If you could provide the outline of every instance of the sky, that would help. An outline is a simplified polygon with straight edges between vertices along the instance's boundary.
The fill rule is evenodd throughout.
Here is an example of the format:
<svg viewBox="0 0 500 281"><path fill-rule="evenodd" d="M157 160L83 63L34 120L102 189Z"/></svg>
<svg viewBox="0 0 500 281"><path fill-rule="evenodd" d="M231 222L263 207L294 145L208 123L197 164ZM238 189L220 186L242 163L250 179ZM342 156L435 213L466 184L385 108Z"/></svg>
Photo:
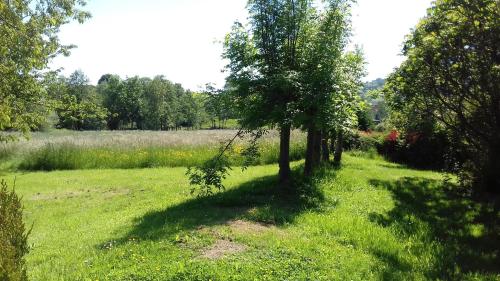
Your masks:
<svg viewBox="0 0 500 281"><path fill-rule="evenodd" d="M135 76L148 77L163 75L170 80L192 90L200 90L207 82L223 87L225 74L221 71L226 63L221 59L223 38L236 20L245 21L247 17L245 8L247 0L90 0L85 8L93 17L83 24L69 23L61 28L60 37L62 44L76 44L69 57L58 57L51 64L51 69L60 69L65 76L80 68L89 78L94 85L102 75L107 73L118 74L123 78ZM426 13L426 9L431 6L431 0L358 0L353 9L353 33L352 43L362 47L367 61L367 75L364 80L368 81L385 77L402 62L401 50L403 39Z"/></svg>

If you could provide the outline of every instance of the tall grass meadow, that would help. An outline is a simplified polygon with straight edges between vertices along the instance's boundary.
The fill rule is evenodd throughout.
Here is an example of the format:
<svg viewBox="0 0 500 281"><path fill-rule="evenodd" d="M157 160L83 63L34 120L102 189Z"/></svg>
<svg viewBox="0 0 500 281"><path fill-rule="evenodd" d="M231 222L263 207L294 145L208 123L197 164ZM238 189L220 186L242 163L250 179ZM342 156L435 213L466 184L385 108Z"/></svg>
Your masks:
<svg viewBox="0 0 500 281"><path fill-rule="evenodd" d="M217 154L221 143L230 138L237 131L231 130L207 130L200 131L156 132L143 131L93 132L78 132L58 131L50 134L44 133L34 134L31 140L21 142L16 146L4 145L5 153L8 157L16 159L15 167L22 170L44 170L109 169L147 168L154 167L184 167L198 165ZM251 164L258 165L277 163L279 153L279 140L277 132L271 131L262 139L259 148L260 156ZM296 131L292 135L292 142L290 156L291 160L302 160L305 150L305 137L302 132ZM239 154L245 149L245 141L241 140L235 144L229 154L231 164L237 166L243 164L244 159ZM0 149L0 157L6 157L2 153Z"/></svg>

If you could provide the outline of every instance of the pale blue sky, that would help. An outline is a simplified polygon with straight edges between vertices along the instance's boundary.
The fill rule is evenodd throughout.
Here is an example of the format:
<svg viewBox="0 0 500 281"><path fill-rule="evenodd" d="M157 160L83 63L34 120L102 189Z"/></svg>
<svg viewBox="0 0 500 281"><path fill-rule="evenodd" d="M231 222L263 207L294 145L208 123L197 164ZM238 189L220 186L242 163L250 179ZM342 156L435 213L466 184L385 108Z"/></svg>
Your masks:
<svg viewBox="0 0 500 281"><path fill-rule="evenodd" d="M118 74L123 77L136 75L152 77L161 73L171 81L181 83L187 88L195 90L210 82L223 86L224 74L220 72L225 64L220 57L222 50L221 41L235 20L245 21L246 17L246 0L90 0L86 8L93 14L92 18L83 24L72 23L63 27L59 36L64 44L77 44L70 57L57 57L52 64L53 68L64 68L62 73L67 75L77 69L82 69L94 84L102 74L109 73ZM401 44L404 37L425 13L432 0L358 0L353 12L354 37L351 42L362 46L366 57L368 74L365 80L370 80L388 75L404 59L400 56Z"/></svg>

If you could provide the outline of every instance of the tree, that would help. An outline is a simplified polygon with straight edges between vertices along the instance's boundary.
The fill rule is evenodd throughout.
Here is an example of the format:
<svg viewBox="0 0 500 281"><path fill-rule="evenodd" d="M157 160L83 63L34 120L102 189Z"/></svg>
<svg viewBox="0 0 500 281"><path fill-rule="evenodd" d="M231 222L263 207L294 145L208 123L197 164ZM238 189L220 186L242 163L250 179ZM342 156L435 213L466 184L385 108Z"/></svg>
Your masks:
<svg viewBox="0 0 500 281"><path fill-rule="evenodd" d="M290 144L290 133L296 108L294 102L298 100L299 91L297 82L298 76L300 57L305 41L301 39L304 34L312 2L307 0L288 0L280 1L258 0L250 0L247 5L250 16L250 25L248 31L240 22L234 25L231 33L226 37L224 57L230 61L227 67L229 74L227 81L234 94L241 113L241 124L246 128L257 128L267 125L278 126L280 133L279 181L284 186L289 186L291 172L289 156Z"/></svg>
<svg viewBox="0 0 500 281"><path fill-rule="evenodd" d="M400 120L409 125L414 124L413 120L428 120L430 125L444 128L448 132L459 173L463 182L497 193L500 191L500 137L500 65L500 14L497 1L493 0L476 1L472 0L437 0L405 42L403 52L407 60L390 76L386 91L392 111L404 113L398 115Z"/></svg>
<svg viewBox="0 0 500 281"><path fill-rule="evenodd" d="M107 121L107 125L109 129L114 130L119 129L121 121L120 117L123 116L120 96L122 92L123 85L121 80L119 76L115 75L105 75L99 80L101 83L98 84L98 91L102 99L104 108L106 108L109 113Z"/></svg>
<svg viewBox="0 0 500 281"><path fill-rule="evenodd" d="M68 94L75 97L78 102L88 99L92 99L92 87L89 83L89 79L82 70L76 70L71 74L67 80L68 88Z"/></svg>
<svg viewBox="0 0 500 281"><path fill-rule="evenodd" d="M226 89L216 89L211 85L207 85L204 93L206 97L205 106L206 111L211 119L212 127L213 129L217 128L222 128L225 126L225 122L230 118L234 116L233 112L231 92ZM218 120L218 125L216 124Z"/></svg>
<svg viewBox="0 0 500 281"><path fill-rule="evenodd" d="M339 78L340 83L338 87L339 91L337 95L334 97L329 127L336 133L336 145L334 159L334 163L340 164L343 148L343 136L352 129L357 127L358 121L356 112L364 106L359 95L363 85L361 78L365 75L364 62L363 57L359 49L353 52L349 52L344 55L342 59L342 65L339 70L340 80Z"/></svg>
<svg viewBox="0 0 500 281"><path fill-rule="evenodd" d="M128 124L130 129L134 128L134 126L139 129L142 128L142 117L140 113L141 103L141 99L143 95L144 85L143 81L137 76L129 78L123 81L122 91L115 102L119 104L120 109L119 114L121 120L126 124Z"/></svg>
<svg viewBox="0 0 500 281"><path fill-rule="evenodd" d="M51 59L60 54L67 55L72 46L61 45L57 36L60 27L73 19L77 20L81 23L90 16L87 12L81 11L79 7L85 5L85 1L77 0L55 1L51 0L39 1L26 1L14 0L0 2L0 130L10 129L20 131L26 134L32 129L37 127L44 119L48 110L46 103L46 96L41 81L45 75L44 71ZM0 141L6 141L7 137L0 134Z"/></svg>
<svg viewBox="0 0 500 281"><path fill-rule="evenodd" d="M328 147L321 134L325 129L350 127L351 115L355 118L364 65L360 52L344 53L349 33L349 17L350 1L328 1L324 12L314 8L311 1L263 1L249 1L248 7L250 12L251 24L248 30L241 23L235 23L230 34L226 36L224 58L229 60L227 81L229 90L241 116L241 123L243 127L234 138L240 137L255 129L249 146L242 155L250 157L257 154L256 141L265 131L264 126L278 126L280 133L279 181L282 186L289 187L290 173L289 149L290 141L290 131L293 125L308 128L308 144L305 174L310 175L313 169L320 160L321 147ZM208 161L203 165L187 171L192 184L200 186L203 193L210 193L210 187L221 188L221 181L227 173L224 151L232 145L233 139L222 148L218 156Z"/></svg>
<svg viewBox="0 0 500 281"><path fill-rule="evenodd" d="M349 76L347 72L351 69L344 66L347 62L343 57L343 52L347 45L350 32L349 17L350 1L337 0L329 1L323 11L318 11L316 15L310 19L306 35L308 44L305 50L300 74L303 93L300 100L302 114L299 121L308 131L307 142L306 160L304 173L308 177L321 161L321 148L323 148L323 160L327 159L329 154L327 142L329 133L339 120L335 119L335 115L340 116L338 111L347 110L346 106L338 106L338 100L342 101L351 96L341 96L347 92L345 86L349 85L342 80Z"/></svg>
<svg viewBox="0 0 500 281"><path fill-rule="evenodd" d="M98 99L95 88L88 84L88 79L82 71L76 71L68 78L61 76L45 82L49 98L53 100L53 106L58 117L59 121L56 127L77 130L97 130L105 127L105 121L108 115L107 110L101 106L102 101Z"/></svg>
<svg viewBox="0 0 500 281"><path fill-rule="evenodd" d="M144 128L152 130L159 130L162 128L161 117L162 108L163 102L162 104L163 97L168 90L168 86L163 76L157 76L150 82L145 84L144 93L141 111L141 114L144 118Z"/></svg>

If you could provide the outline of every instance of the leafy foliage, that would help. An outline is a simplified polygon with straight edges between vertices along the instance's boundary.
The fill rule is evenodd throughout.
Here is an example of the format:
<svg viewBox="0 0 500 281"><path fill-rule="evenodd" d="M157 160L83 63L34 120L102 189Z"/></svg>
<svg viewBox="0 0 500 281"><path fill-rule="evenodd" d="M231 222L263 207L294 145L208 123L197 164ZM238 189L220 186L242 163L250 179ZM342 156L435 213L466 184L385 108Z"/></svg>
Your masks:
<svg viewBox="0 0 500 281"><path fill-rule="evenodd" d="M212 195L216 191L223 191L225 188L222 181L227 177L231 168L231 164L228 158L227 154L235 151L231 149L237 139L242 139L246 136L250 136L247 147L239 152L244 158L241 168L242 170L246 170L260 155L258 147L258 141L266 133L266 129L259 129L254 131L241 129L234 135L234 137L225 143L222 143L218 155L204 162L200 165L193 167L189 167L186 173L189 177L190 184L192 187L191 194L198 193L199 196L205 196Z"/></svg>
<svg viewBox="0 0 500 281"><path fill-rule="evenodd" d="M27 280L26 267L24 256L28 253L29 249L27 240L29 232L25 228L22 216L23 208L20 200L13 190L8 190L7 184L3 179L0 183L0 270L0 280L19 281Z"/></svg>
<svg viewBox="0 0 500 281"><path fill-rule="evenodd" d="M101 106L95 90L89 83L88 79L82 71L75 71L69 78L61 77L53 78L50 82L46 80L47 90L53 100L53 106L57 115L59 120L56 126L59 128L63 128L77 130L98 130L104 128L106 123L105 121L108 116L108 111Z"/></svg>
<svg viewBox="0 0 500 281"><path fill-rule="evenodd" d="M45 75L44 71L51 59L60 54L68 55L71 46L62 45L57 36L60 27L72 19L82 22L91 15L82 11L77 7L85 5L85 1L81 0L49 1L26 1L14 0L12 1L1 1L0 7L0 130L13 129L26 133L40 125L43 121L48 109L45 103L46 95L43 86L40 82ZM12 135L6 136L0 133L0 141L12 139Z"/></svg>
<svg viewBox="0 0 500 281"><path fill-rule="evenodd" d="M213 115L214 99L220 100L224 96L224 102L217 102L217 117L225 122L234 115L230 109L231 105L224 94L213 97L206 93L195 93L185 89L179 84L175 84L169 81L162 76L157 76L152 79L148 78L133 77L122 80L119 76L108 74L102 76L97 87L90 85L86 76L80 71L76 71L69 78L59 77L46 81L48 91L54 102L59 121L58 127L76 130L97 130L107 128L112 130L121 129L166 130L184 127L194 128L199 127Z"/></svg>
<svg viewBox="0 0 500 281"><path fill-rule="evenodd" d="M451 143L452 154L462 180L468 185L472 184L498 193L500 189L500 158L500 93L499 84L500 76L498 35L500 31L498 1L490 0L481 1L465 0L439 0L428 10L428 14L417 26L405 43L403 52L408 58L390 77L386 90L393 114L392 119L404 132L415 133L445 130Z"/></svg>

